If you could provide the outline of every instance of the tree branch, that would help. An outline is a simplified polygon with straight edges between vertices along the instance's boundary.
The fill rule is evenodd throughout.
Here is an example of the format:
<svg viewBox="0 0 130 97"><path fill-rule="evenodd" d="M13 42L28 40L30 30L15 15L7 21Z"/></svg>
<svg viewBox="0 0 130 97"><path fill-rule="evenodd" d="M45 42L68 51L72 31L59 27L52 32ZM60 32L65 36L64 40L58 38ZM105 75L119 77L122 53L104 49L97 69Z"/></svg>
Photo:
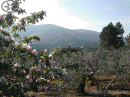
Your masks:
<svg viewBox="0 0 130 97"><path fill-rule="evenodd" d="M128 65L130 62L130 61L128 62L124 65L122 65L121 69L114 79L110 82L106 88L107 91L108 89L112 84L112 83L116 82L115 81L119 76L119 74L120 76L123 71L124 67Z"/></svg>

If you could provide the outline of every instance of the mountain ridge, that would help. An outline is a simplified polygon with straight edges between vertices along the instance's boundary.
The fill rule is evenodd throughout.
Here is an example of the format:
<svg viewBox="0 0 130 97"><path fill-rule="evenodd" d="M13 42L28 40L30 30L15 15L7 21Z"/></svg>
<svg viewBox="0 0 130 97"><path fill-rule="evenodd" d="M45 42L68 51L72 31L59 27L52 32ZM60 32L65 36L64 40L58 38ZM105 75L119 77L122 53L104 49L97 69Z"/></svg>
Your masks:
<svg viewBox="0 0 130 97"><path fill-rule="evenodd" d="M32 42L32 44L30 44L30 45L34 44L32 45L40 44L43 46L42 44L51 46L51 44L53 48L58 46L62 46L61 47L66 45L66 46L70 44L73 46L82 46L86 45L86 43L90 42L94 43L98 43L99 39L99 34L101 33L94 31L82 29L74 29L74 30L62 27L52 24L45 24L41 25L28 25L26 28L26 32L22 31L20 32L16 32L20 34L22 40L24 36L30 37L28 36L33 35L35 34L39 36L40 38L40 42ZM14 40L17 41L19 41L19 39ZM37 49L42 47L38 46L40 47L37 47ZM50 49L52 47L48 48ZM11 30L11 27L10 28ZM43 48L44 50L44 47Z"/></svg>

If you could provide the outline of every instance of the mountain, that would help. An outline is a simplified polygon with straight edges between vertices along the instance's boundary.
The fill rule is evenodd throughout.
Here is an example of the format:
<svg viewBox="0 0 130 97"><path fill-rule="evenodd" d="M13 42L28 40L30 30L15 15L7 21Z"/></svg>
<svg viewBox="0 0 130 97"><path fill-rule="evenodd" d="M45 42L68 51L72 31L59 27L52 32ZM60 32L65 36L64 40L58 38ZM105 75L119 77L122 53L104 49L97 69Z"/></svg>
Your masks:
<svg viewBox="0 0 130 97"><path fill-rule="evenodd" d="M81 29L77 29L77 30L74 31L78 31L78 35L77 36L82 39L85 40L95 41L99 40L99 34L101 33L94 31ZM80 33L79 34L79 32L80 32ZM86 36L87 36L87 37L86 38Z"/></svg>
<svg viewBox="0 0 130 97"><path fill-rule="evenodd" d="M63 47L68 46L70 44L73 46L71 47L79 46L80 46L80 47L85 45L89 43L90 42L95 45L95 42L97 46L99 39L99 34L101 33L94 31L81 29L77 29L73 30L61 27L56 25L50 24L46 24L44 25L28 25L26 28L26 32L22 31L17 33L21 34L20 35L23 40L24 35L25 36L29 36L28 37L31 35L35 34L39 36L40 38L40 42L33 42L33 44L29 44L32 46L37 48L35 49L48 49L46 48L50 49L56 47L60 47L58 46ZM15 41L19 41L17 38ZM10 26L10 30L12 29ZM90 46L88 48L92 46L90 44ZM13 37L13 34L12 35Z"/></svg>
<svg viewBox="0 0 130 97"><path fill-rule="evenodd" d="M79 39L93 41L97 41L99 38L99 33L97 32L92 31L88 30L86 30L82 31L82 29L76 30L72 30L68 29L58 26L50 24L45 24L47 25L39 25L35 27L41 32L36 35L40 36L42 42L45 41L43 42L49 43L51 42L52 44L53 40L58 41L60 40ZM92 32L92 36L91 34Z"/></svg>

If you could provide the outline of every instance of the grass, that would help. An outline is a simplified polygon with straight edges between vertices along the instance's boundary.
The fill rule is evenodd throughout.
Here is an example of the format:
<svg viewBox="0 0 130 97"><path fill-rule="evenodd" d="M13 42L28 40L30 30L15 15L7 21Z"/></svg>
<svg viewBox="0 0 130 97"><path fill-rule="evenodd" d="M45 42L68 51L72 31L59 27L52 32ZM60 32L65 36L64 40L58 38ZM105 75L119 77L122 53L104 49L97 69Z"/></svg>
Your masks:
<svg viewBox="0 0 130 97"><path fill-rule="evenodd" d="M50 83L61 84L63 82L59 80L54 80Z"/></svg>

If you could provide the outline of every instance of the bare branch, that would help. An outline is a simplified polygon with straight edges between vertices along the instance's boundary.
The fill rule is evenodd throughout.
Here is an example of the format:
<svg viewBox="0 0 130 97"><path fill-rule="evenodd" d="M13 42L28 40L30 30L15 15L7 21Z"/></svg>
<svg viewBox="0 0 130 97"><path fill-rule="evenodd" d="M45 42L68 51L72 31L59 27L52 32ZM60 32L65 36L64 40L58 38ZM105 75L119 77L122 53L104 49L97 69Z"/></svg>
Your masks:
<svg viewBox="0 0 130 97"><path fill-rule="evenodd" d="M124 67L128 65L130 62L130 61L128 62L124 65L123 64L120 71L119 69L119 72L114 79L110 82L106 88L106 91L112 84L113 83L114 83L119 76L119 74L120 76L123 71Z"/></svg>
<svg viewBox="0 0 130 97"><path fill-rule="evenodd" d="M86 63L92 68L93 73L95 73L95 71L93 67L90 63L91 62Z"/></svg>

